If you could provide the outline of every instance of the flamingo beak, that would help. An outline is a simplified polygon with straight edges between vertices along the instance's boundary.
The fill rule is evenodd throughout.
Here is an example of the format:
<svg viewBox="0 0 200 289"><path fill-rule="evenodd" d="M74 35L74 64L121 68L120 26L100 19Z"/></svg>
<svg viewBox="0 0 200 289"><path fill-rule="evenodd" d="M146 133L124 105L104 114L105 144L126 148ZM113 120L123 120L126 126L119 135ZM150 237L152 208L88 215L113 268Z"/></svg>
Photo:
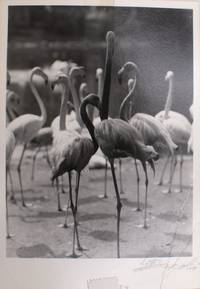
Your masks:
<svg viewBox="0 0 200 289"><path fill-rule="evenodd" d="M155 168L154 163L152 159L148 160L148 162L150 166L153 171L154 176L155 178Z"/></svg>
<svg viewBox="0 0 200 289"><path fill-rule="evenodd" d="M122 70L121 68L118 72L117 76L119 84L121 85L122 83Z"/></svg>
<svg viewBox="0 0 200 289"><path fill-rule="evenodd" d="M55 86L55 84L53 83L51 83L51 87L52 91L54 90Z"/></svg>

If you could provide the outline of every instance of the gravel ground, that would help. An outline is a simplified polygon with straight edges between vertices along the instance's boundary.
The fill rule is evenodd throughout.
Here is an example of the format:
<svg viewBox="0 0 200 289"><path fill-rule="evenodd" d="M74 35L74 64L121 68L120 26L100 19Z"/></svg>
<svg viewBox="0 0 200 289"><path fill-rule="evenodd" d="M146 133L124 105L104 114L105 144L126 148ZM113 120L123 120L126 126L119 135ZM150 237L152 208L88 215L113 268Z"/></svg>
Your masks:
<svg viewBox="0 0 200 289"><path fill-rule="evenodd" d="M136 177L133 160L128 159L123 161L123 173L125 194L121 195L123 206L121 214L120 244L121 246L121 258L183 256L192 256L192 160L191 156L184 156L183 176L184 189L182 193L176 191L178 184L178 169L174 178L173 193L167 195L162 192L165 186L155 186L163 164L163 158L156 162L156 178L149 168L148 221L148 229L142 228L144 211L136 212ZM55 191L50 182L50 170L41 152L36 163L36 171L35 180L31 181L31 157L34 151L28 150L25 156L22 168L23 181L26 203L32 203L32 207L22 208L16 169L20 147L17 147L13 157L12 172L17 204L9 202L10 228L13 237L7 241L7 256L29 258L37 257L44 258L50 257L59 258L65 258L70 256L72 248L73 226L71 211L68 218L69 228L65 229L58 226L64 222L65 212L57 212L57 197ZM116 258L116 200L110 170L108 178L108 199L99 198L104 188L104 170L85 170L82 174L80 185L78 218L81 245L87 250L80 253L80 258ZM143 210L144 198L144 174L140 166L141 178L141 204ZM67 194L62 194L62 205L65 209L67 202ZM67 192L67 175L65 181L65 188ZM118 164L115 170L118 176Z"/></svg>

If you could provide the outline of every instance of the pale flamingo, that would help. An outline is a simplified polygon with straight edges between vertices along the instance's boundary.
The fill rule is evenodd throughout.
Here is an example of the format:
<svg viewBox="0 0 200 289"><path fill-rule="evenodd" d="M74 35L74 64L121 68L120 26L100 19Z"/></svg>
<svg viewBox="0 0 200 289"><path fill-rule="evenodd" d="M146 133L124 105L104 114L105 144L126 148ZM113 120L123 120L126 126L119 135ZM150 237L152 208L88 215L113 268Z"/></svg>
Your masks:
<svg viewBox="0 0 200 289"><path fill-rule="evenodd" d="M156 115L155 117L161 121L164 124L168 131L173 141L179 146L180 150L180 177L179 175L180 182L179 191L181 192L183 188L182 187L182 176L183 158L182 145L183 145L187 144L191 134L191 124L186 117L182 114L171 110L172 103L172 99L174 94L174 74L172 71L168 71L165 77L165 80L170 82L169 83L168 94L165 105L165 109L157 114ZM177 163L177 159L176 156L171 160L170 181L169 186L166 192L171 192L172 182L175 169ZM167 165L169 161L169 156L166 161L162 172L161 175L159 183L162 184L164 175Z"/></svg>
<svg viewBox="0 0 200 289"><path fill-rule="evenodd" d="M124 99L120 107L120 118L126 121L128 121L131 126L137 129L142 138L145 145L149 145L153 146L156 151L162 151L163 148L169 151L170 155L174 156L174 152L178 147L172 140L169 133L163 124L159 120L152 116L148 114L144 113L136 113L132 115L130 119L127 118L126 113L126 106L128 102L132 99L134 104L134 92L136 84L136 73L138 69L134 62L126 62L118 72L118 79L121 84L125 74L130 76L130 72L135 73L134 79L130 78L128 83L129 91L127 95ZM138 172L137 163L135 162L136 171L137 175L137 193L138 205L137 210L140 210L139 195L139 176ZM120 168L121 171L121 165Z"/></svg>
<svg viewBox="0 0 200 289"><path fill-rule="evenodd" d="M57 139L54 143L54 156L56 160L54 170L52 177L52 181L67 172L68 172L69 184L69 188L70 204L74 220L73 242L72 257L77 257L75 250L75 237L77 237L78 249L82 250L79 240L76 215L77 215L78 196L79 188L80 175L82 170L86 167L89 161L92 156L98 150L98 145L95 139L94 134L94 127L86 112L86 108L89 103L99 108L100 103L98 97L92 94L91 94L83 100L80 110L82 119L88 130L90 134L91 138L85 137L78 134L72 133L72 131L66 129L65 117L66 111L66 96L63 99L60 116L60 130L57 134ZM75 205L72 197L71 173L74 169L76 172L76 177L75 200ZM66 79L66 76L61 76L57 79L56 83L62 82L61 83L65 82L65 87L67 87L68 79ZM67 219L67 212L66 217Z"/></svg>
<svg viewBox="0 0 200 289"><path fill-rule="evenodd" d="M7 176L10 171L10 162L16 143L15 137L12 131L10 131L7 127L6 129L6 227L7 233L6 231L7 238L10 238L11 236L9 230L8 210L8 196L7 179L8 179ZM11 80L9 72L7 72L7 86L9 86ZM11 185L12 187L12 181L11 176L10 174ZM12 195L14 194L13 191L13 187L12 190ZM10 107L9 108L10 110Z"/></svg>
<svg viewBox="0 0 200 289"><path fill-rule="evenodd" d="M8 211L8 196L7 179L7 174L9 173L10 169L10 162L12 155L13 152L16 144L16 140L14 135L12 131L10 131L7 127L6 132L6 218L7 234L7 238L9 238L11 237L9 232L9 228ZM13 192L12 193L13 195Z"/></svg>
<svg viewBox="0 0 200 289"><path fill-rule="evenodd" d="M30 77L30 85L32 92L36 99L40 108L41 114L40 116L33 114L25 114L20 116L16 118L11 122L9 123L8 127L10 131L12 131L15 137L17 143L22 143L23 145L23 149L19 161L17 168L19 178L21 194L22 198L22 206L26 206L24 198L23 187L22 189L21 168L22 160L27 147L27 145L35 136L39 130L45 124L47 116L45 107L41 99L33 81L33 77L36 75L42 77L45 81L46 86L48 83L48 76L44 73L40 67L36 67L31 70Z"/></svg>
<svg viewBox="0 0 200 289"><path fill-rule="evenodd" d="M71 89L67 89L67 96L66 94L67 100L67 107L65 119L66 121L67 130L75 131L79 133L81 133L82 127L82 120L80 119L79 110L80 102L78 94L76 90L76 82L78 77L84 78L85 76L85 72L84 67L75 65L74 65L70 67L70 69L66 72L68 73L64 73L69 79L69 88ZM53 132L53 137L56 132L59 131L60 116L59 115L52 121L51 126L51 128ZM69 94L70 92L72 96L73 105L74 111L73 109L70 113L69 110L70 104L71 104L69 100ZM61 182L62 192L65 193L63 181L63 179L61 176L62 184ZM65 90L65 86L64 88L62 83L61 92L62 95L63 89ZM62 210L58 202L58 211ZM59 187L59 181L57 184L58 184ZM58 197L60 198L59 194Z"/></svg>

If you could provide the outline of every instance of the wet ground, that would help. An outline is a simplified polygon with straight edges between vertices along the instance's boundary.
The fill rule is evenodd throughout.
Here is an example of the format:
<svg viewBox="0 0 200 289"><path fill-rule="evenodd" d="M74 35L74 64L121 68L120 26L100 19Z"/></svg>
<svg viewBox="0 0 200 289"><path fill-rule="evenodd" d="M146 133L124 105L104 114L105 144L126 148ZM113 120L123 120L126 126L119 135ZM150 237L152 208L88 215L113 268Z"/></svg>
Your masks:
<svg viewBox="0 0 200 289"><path fill-rule="evenodd" d="M176 191L178 185L179 177L177 169L174 179L173 191L170 195L162 193L166 186L155 185L163 165L163 158L156 163L156 175L154 179L152 171L148 167L149 177L148 210L148 229L143 229L144 205L144 173L139 166L141 178L141 212L136 212L136 177L133 160L128 159L123 161L123 174L125 194L121 195L123 205L121 215L120 243L121 247L121 258L147 257L182 256L191 256L192 251L192 156L184 156L183 175L184 189L182 193ZM12 172L17 204L9 202L10 230L14 236L7 240L7 256L28 258L39 257L44 258L48 257L65 258L72 253L73 221L71 211L68 220L69 228L65 229L59 226L64 223L65 212L57 212L57 196L54 189L51 185L50 178L51 173L42 152L39 154L36 164L35 179L31 181L31 168L33 151L28 149L22 167L23 183L26 203L33 205L26 208L22 207L16 168L20 147L17 148L13 155ZM81 176L78 214L80 238L81 244L86 250L80 253L80 258L111 258L116 257L116 200L110 170L108 178L108 199L99 198L104 189L104 170L91 170L85 169ZM62 194L62 207L66 208L68 194ZM66 175L65 180L65 190L68 191L68 179ZM115 170L118 176L118 164ZM72 181L75 183L75 173Z"/></svg>

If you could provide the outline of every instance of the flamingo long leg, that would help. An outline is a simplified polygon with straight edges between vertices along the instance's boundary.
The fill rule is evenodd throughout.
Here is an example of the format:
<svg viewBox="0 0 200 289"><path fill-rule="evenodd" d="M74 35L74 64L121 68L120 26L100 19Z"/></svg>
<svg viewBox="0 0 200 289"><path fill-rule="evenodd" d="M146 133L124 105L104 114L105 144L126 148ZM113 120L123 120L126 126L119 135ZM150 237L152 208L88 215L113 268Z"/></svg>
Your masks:
<svg viewBox="0 0 200 289"><path fill-rule="evenodd" d="M6 168L6 231L7 229L6 234L6 236L8 239L11 238L9 230L9 224L8 209L8 189L7 187L8 183L7 185L8 179L7 177L8 171Z"/></svg>
<svg viewBox="0 0 200 289"><path fill-rule="evenodd" d="M72 211L74 222L73 237L73 244L71 257L77 257L77 255L75 251L75 245L76 229L76 218L75 207L73 201L72 192L71 177L71 172L68 172L69 184L69 190L70 202L70 206Z"/></svg>
<svg viewBox="0 0 200 289"><path fill-rule="evenodd" d="M144 227L145 229L148 228L147 223L147 202L148 186L148 177L147 173L146 164L143 164L143 166L145 174L145 204L144 219Z"/></svg>
<svg viewBox="0 0 200 289"><path fill-rule="evenodd" d="M22 153L18 164L17 169L19 179L21 194L22 202L22 206L26 207L25 201L24 199L24 195L22 186L21 171L21 166L23 158L26 148L26 143L23 147Z"/></svg>
<svg viewBox="0 0 200 289"><path fill-rule="evenodd" d="M14 193L14 189L12 177L11 171L9 166L8 165L7 172L9 176L11 189L11 195L10 200L14 203L16 203L16 201Z"/></svg>
<svg viewBox="0 0 200 289"><path fill-rule="evenodd" d="M39 146L36 151L33 157L32 164L32 169L31 180L34 180L35 170L35 164L37 156L41 149L41 146Z"/></svg>
<svg viewBox="0 0 200 289"><path fill-rule="evenodd" d="M118 189L116 177L115 172L114 165L114 161L113 159L109 159L109 160L111 167L112 175L115 189L117 201L117 257L120 258L120 244L119 240L120 236L120 216L122 205L120 198L120 195Z"/></svg>
<svg viewBox="0 0 200 289"><path fill-rule="evenodd" d="M176 156L172 156L171 158L170 173L170 178L168 192L171 193L172 191L172 184L175 170L177 162L177 158Z"/></svg>
<svg viewBox="0 0 200 289"><path fill-rule="evenodd" d="M77 172L76 177L76 183L75 192L76 196L75 203L75 225L77 240L77 247L79 251L82 251L83 249L80 244L78 229L77 215L78 207L78 195L79 191L80 177L80 172Z"/></svg>
<svg viewBox="0 0 200 289"><path fill-rule="evenodd" d="M181 151L180 160L180 192L184 191L183 190L182 183L182 171L183 163L184 159L183 161L183 155Z"/></svg>
<svg viewBox="0 0 200 289"><path fill-rule="evenodd" d="M139 194L140 196L139 188L139 184L140 180L139 175L137 163L136 158L135 161L135 166L137 178L137 211L141 211L140 204L140 197Z"/></svg>
<svg viewBox="0 0 200 289"><path fill-rule="evenodd" d="M120 194L124 194L123 186L122 173L122 161L123 160L119 159L119 173L120 187Z"/></svg>
<svg viewBox="0 0 200 289"><path fill-rule="evenodd" d="M52 167L49 156L48 146L46 144L45 148L46 152L46 159L48 164L51 170L52 168Z"/></svg>
<svg viewBox="0 0 200 289"><path fill-rule="evenodd" d="M106 162L105 166L106 164L105 168L104 183L104 194L103 198L108 198L107 191L107 180L108 166L108 162L106 158Z"/></svg>
<svg viewBox="0 0 200 289"><path fill-rule="evenodd" d="M69 194L66 194L67 198L67 205L66 210L65 221L63 226L64 228L68 228L68 223L67 222L69 209L70 207L70 198Z"/></svg>
<svg viewBox="0 0 200 289"><path fill-rule="evenodd" d="M61 202L60 197L59 182L58 178L56 178L56 187L57 199L58 211L62 211Z"/></svg>
<svg viewBox="0 0 200 289"><path fill-rule="evenodd" d="M66 192L64 189L64 179L62 174L61 179L61 190L64 195Z"/></svg>

